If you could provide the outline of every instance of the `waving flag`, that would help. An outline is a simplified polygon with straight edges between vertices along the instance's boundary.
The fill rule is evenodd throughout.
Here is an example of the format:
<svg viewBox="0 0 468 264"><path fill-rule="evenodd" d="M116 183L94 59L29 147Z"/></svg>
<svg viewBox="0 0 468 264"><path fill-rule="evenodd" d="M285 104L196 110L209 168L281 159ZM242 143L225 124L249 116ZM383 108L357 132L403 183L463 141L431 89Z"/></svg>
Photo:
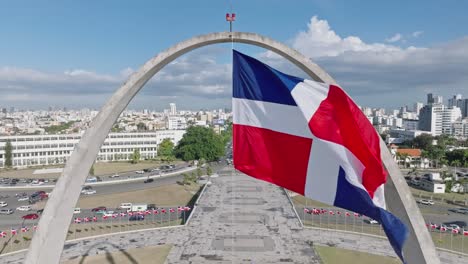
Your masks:
<svg viewBox="0 0 468 264"><path fill-rule="evenodd" d="M380 157L380 138L361 110L340 87L303 79L285 74L241 53L234 51L233 70L233 125L234 164L235 168L251 176L283 187L312 199L359 213L381 222L390 243L398 255L403 261L403 246L408 234L408 229L399 219L385 209L384 186L387 176Z"/></svg>

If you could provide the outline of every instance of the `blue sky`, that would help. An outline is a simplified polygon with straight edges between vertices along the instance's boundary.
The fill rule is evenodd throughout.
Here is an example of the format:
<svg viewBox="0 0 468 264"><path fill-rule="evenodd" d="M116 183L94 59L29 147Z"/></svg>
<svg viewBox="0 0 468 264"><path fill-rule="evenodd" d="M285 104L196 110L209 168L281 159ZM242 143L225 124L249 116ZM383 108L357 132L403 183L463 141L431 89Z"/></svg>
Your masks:
<svg viewBox="0 0 468 264"><path fill-rule="evenodd" d="M458 92L468 97L468 15L468 1L384 1L258 0L226 1L219 0L187 1L114 1L109 0L91 1L4 1L0 2L0 94L0 106L44 108L49 105L99 108L131 73L159 52L180 41L196 35L229 29L224 17L232 5L237 17L234 27L237 31L256 32L286 43L310 57L330 72L360 105L393 107L423 100L426 92L433 92L447 96ZM186 108L230 106L230 45L216 45L193 52L179 59L179 65L170 65L145 88L132 104L133 108L161 109L172 100ZM236 44L238 49L263 60L289 73L301 75L293 66L259 49ZM192 76L197 76L202 72L209 72L196 84L190 82ZM447 77L434 79L438 72L447 73Z"/></svg>

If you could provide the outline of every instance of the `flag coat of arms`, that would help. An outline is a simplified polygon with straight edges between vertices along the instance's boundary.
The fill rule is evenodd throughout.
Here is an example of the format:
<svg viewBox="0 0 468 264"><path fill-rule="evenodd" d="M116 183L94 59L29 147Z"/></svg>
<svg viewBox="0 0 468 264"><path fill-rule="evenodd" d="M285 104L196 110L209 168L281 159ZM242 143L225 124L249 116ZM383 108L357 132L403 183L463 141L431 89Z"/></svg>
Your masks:
<svg viewBox="0 0 468 264"><path fill-rule="evenodd" d="M406 226L396 217L385 209L384 185L387 176L380 157L380 138L371 124L351 98L338 86L316 82L285 74L255 59L233 50L233 158L235 168L248 175L280 186L315 200L359 213L376 220L381 223L390 242L398 256L403 260L403 246L408 234Z"/></svg>

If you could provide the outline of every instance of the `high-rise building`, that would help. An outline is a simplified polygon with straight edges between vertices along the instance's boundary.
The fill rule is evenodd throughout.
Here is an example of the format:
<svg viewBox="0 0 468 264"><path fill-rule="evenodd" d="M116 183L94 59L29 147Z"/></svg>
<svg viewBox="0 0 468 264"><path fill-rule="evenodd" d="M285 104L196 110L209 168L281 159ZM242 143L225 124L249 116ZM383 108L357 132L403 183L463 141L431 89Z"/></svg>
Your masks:
<svg viewBox="0 0 468 264"><path fill-rule="evenodd" d="M420 130L426 131L430 131L433 136L437 136L443 134L452 134L452 127L454 122L461 119L461 112L460 108L456 107L451 107L449 108L441 104L430 104L425 106L420 110L419 123L418 125Z"/></svg>
<svg viewBox="0 0 468 264"><path fill-rule="evenodd" d="M427 104L442 104L443 102L443 97L441 96L435 96L431 93L430 93L428 94L427 95Z"/></svg>
<svg viewBox="0 0 468 264"><path fill-rule="evenodd" d="M170 115L177 115L176 104L174 103L170 103Z"/></svg>
<svg viewBox="0 0 468 264"><path fill-rule="evenodd" d="M420 112L420 110L424 105L423 103L418 102L414 103L413 110L413 112L415 112L418 116Z"/></svg>
<svg viewBox="0 0 468 264"><path fill-rule="evenodd" d="M462 95L459 94L454 96L448 100L449 107L453 107L455 106L460 108L462 115L463 118L468 117L468 99L464 99L463 100Z"/></svg>

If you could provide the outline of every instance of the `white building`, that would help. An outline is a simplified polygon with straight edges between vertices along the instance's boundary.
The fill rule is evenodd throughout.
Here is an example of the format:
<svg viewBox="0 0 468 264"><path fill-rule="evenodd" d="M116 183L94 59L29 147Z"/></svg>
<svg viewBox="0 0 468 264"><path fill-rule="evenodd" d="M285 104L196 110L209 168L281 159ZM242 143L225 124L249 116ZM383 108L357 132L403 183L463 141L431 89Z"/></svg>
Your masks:
<svg viewBox="0 0 468 264"><path fill-rule="evenodd" d="M42 165L63 164L68 159L81 138L82 134L64 134L62 135L33 135L11 136L4 136L0 137L0 168L4 167L5 161L5 145L8 140L12 143L12 159L13 167L22 167ZM141 159L151 159L157 157L157 148L161 141L166 138L170 138L176 145L179 142L186 130L160 130L162 131L139 133L110 133L105 140L97 156L97 161L107 161L130 160L135 149L139 149Z"/></svg>
<svg viewBox="0 0 468 264"><path fill-rule="evenodd" d="M420 109L424 106L423 103L417 102L415 104L414 102L413 108L413 112L415 112L418 116L420 112Z"/></svg>
<svg viewBox="0 0 468 264"><path fill-rule="evenodd" d="M174 103L170 103L170 115L174 116L177 115L176 104Z"/></svg>
<svg viewBox="0 0 468 264"><path fill-rule="evenodd" d="M167 124L166 126L168 130L183 130L187 128L187 122L185 117L184 117L171 116L167 118Z"/></svg>
<svg viewBox="0 0 468 264"><path fill-rule="evenodd" d="M452 131L451 135L452 135L455 137L463 139L467 139L468 137L468 119L462 119L464 120L455 121L452 126Z"/></svg>
<svg viewBox="0 0 468 264"><path fill-rule="evenodd" d="M451 107L449 108L441 104L431 104L423 107L420 112L419 125L419 130L430 131L433 136L437 136L443 134L452 134L452 124L456 121L461 119L461 112L460 108L456 107Z"/></svg>

